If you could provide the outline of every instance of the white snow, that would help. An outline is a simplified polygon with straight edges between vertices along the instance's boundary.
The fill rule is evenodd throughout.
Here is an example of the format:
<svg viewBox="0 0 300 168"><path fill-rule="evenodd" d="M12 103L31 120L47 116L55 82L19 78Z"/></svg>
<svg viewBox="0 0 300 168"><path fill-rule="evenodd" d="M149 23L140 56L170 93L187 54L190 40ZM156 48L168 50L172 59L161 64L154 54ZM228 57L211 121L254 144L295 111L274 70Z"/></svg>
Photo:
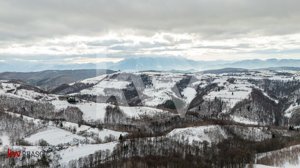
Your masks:
<svg viewBox="0 0 300 168"><path fill-rule="evenodd" d="M50 126L45 129L30 136L25 138L25 140L33 144L37 145L40 139L41 141L42 139L46 141L51 145L56 145L60 144L73 143L79 140L82 141L86 141L86 138L81 136L79 136L70 132L53 126Z"/></svg>
<svg viewBox="0 0 300 168"><path fill-rule="evenodd" d="M8 136L6 134L2 134L1 136L0 134L0 153L3 152L4 148L5 148L10 145L10 141Z"/></svg>
<svg viewBox="0 0 300 168"><path fill-rule="evenodd" d="M52 101L52 104L56 106L55 107L57 111L59 110L66 109L68 106L73 107L78 107L83 113L83 119L86 121L95 121L99 120L100 121L104 121L106 111L106 107L110 104L104 103L84 102L79 103L75 104L71 104L66 101L54 100L56 101ZM124 106L119 106L126 116L130 118L134 118L139 119L141 115L153 116L157 114L166 113L168 112L160 109L158 109L149 107L139 106L132 107Z"/></svg>
<svg viewBox="0 0 300 168"><path fill-rule="evenodd" d="M275 166L277 166L287 168L299 168L300 166L300 145L296 145L284 148L283 148L279 150L272 151L264 153L260 153L256 155L256 159L258 163L261 160L267 159L269 163L270 162Z"/></svg>
<svg viewBox="0 0 300 168"><path fill-rule="evenodd" d="M65 134L66 136L70 135L69 137L73 136L74 135L75 140L77 136L77 135L71 133L71 132L65 130L71 130L75 129L76 130L76 134L84 132L88 135L94 135L90 138L88 138L90 142L94 142L91 138L97 137L102 140L105 140L106 137L113 137L116 139L118 139L120 135L124 136L128 134L127 132L116 131L108 129L104 129L100 130L97 128L93 128L89 126L85 125L81 125L80 128L77 123L74 123L63 121L63 129L62 129L55 127L55 123L51 121L50 121L47 128L40 131L38 135L34 134L31 136L26 138L29 138L29 142L33 143L35 143L44 138L39 138L38 136L53 133L55 137L56 136L62 136ZM38 119L36 119L26 116L23 115L23 120L27 121L28 122L32 122L36 125L42 126L42 120ZM5 112L13 116L20 117L20 114L18 114L10 112ZM3 141L7 144L9 139L4 139ZM85 137L79 136L79 140L81 140ZM74 139L69 138L70 142L73 142ZM58 130L57 135L55 135L55 130ZM3 138L8 138L7 136L3 135Z"/></svg>
<svg viewBox="0 0 300 168"><path fill-rule="evenodd" d="M183 140L182 138L184 137L184 140L189 139L188 140L188 141L191 145L194 141L202 142L206 141L210 144L219 142L227 138L227 134L225 132L220 126L216 125L211 125L207 126L204 126L192 127L176 129L167 134L167 137L173 138L177 140Z"/></svg>
<svg viewBox="0 0 300 168"><path fill-rule="evenodd" d="M47 100L51 100L55 99L55 96L50 94L45 94L33 91L34 90L18 89L19 86L20 88L20 84L10 83L5 82L1 83L0 81L0 94L5 94L6 96L20 98L31 101L39 101L39 100L43 101Z"/></svg>
<svg viewBox="0 0 300 168"><path fill-rule="evenodd" d="M41 125L42 124L42 120L38 119L37 119L23 115L23 120L29 122L31 122L37 126ZM5 111L5 113L6 113L14 117L20 117L21 115L16 113L10 112Z"/></svg>
<svg viewBox="0 0 300 168"><path fill-rule="evenodd" d="M244 168L280 168L278 167L270 166L259 164L253 164L252 166L254 167L249 166L251 165L246 165L246 167Z"/></svg>
<svg viewBox="0 0 300 168"><path fill-rule="evenodd" d="M10 83L3 82L5 83L1 83L2 87L2 89L6 91L11 90L16 90L18 86L19 88L20 84Z"/></svg>
<svg viewBox="0 0 300 168"><path fill-rule="evenodd" d="M75 128L77 132L75 133L86 132L88 136L89 135L92 135L97 137L102 140L105 140L106 137L108 137L112 136L116 139L118 139L120 135L122 135L124 136L128 134L127 132L116 131L108 129L104 129L100 130L97 128L90 128L92 127L85 125L81 125L79 128L78 124L73 123L69 122L63 122L63 127L71 130Z"/></svg>
<svg viewBox="0 0 300 168"><path fill-rule="evenodd" d="M67 108L67 107L72 105L65 100L60 100L56 99L56 100L51 101L51 104L55 105L54 106L56 111L62 110Z"/></svg>
<svg viewBox="0 0 300 168"><path fill-rule="evenodd" d="M115 146L116 146L117 142L109 142L111 143L99 144L95 144L91 145L91 144L86 145L82 145L70 147L64 150L57 152L60 154L61 158L60 163L65 166L67 166L70 161L73 160L77 160L82 157L89 156L87 155L93 154L98 151L104 151L108 150L112 151Z"/></svg>
<svg viewBox="0 0 300 168"><path fill-rule="evenodd" d="M2 144L2 146L5 146L10 144L10 141L8 136L6 135L1 135L0 137Z"/></svg>
<svg viewBox="0 0 300 168"><path fill-rule="evenodd" d="M96 103L90 102L88 103L79 103L74 106L78 107L83 113L83 119L86 121L95 121L97 120L104 121L106 111L106 107L109 105L105 103Z"/></svg>
<svg viewBox="0 0 300 168"><path fill-rule="evenodd" d="M75 104L71 104L64 100L56 100L51 102L55 107L55 108L57 111L65 109L69 106L72 107L78 107L83 113L83 119L86 121L95 121L97 120L104 121L105 114L106 110L105 110L108 105L109 104L103 103L86 102L82 102Z"/></svg>
<svg viewBox="0 0 300 168"><path fill-rule="evenodd" d="M291 104L289 108L285 111L285 117L291 118L292 115L295 110L300 109L300 105L299 105L295 103Z"/></svg>
<svg viewBox="0 0 300 168"><path fill-rule="evenodd" d="M254 86L245 80L237 80L233 83L230 83L226 81L229 78L227 77L219 77L213 82L218 84L218 86L224 86L224 89L223 89L219 91L213 91L208 94L209 95L204 96L204 99L211 100L218 98L222 99L222 100L227 102L230 108L232 108L240 101L244 99L248 98L252 90L252 86Z"/></svg>
<svg viewBox="0 0 300 168"><path fill-rule="evenodd" d="M17 95L27 100L31 100L35 101L37 97L38 98L43 98L47 97L47 95L36 92L35 92L31 90L19 89L21 90L17 90L15 94L16 95Z"/></svg>
<svg viewBox="0 0 300 168"><path fill-rule="evenodd" d="M187 103L190 103L195 97L197 93L195 89L191 87L188 87L184 89L182 93L185 98Z"/></svg>
<svg viewBox="0 0 300 168"><path fill-rule="evenodd" d="M159 109L157 109L149 107L140 107L138 106L134 107L120 106L120 109L125 113L123 114L127 114L125 115L130 118L134 118L139 119L141 115L146 115L150 117L152 117L158 114L160 114L165 113L165 114L169 112Z"/></svg>
<svg viewBox="0 0 300 168"><path fill-rule="evenodd" d="M265 96L269 98L269 99L273 101L277 104L279 103L279 100L277 100L271 97L266 93L262 91L262 92L264 95Z"/></svg>
<svg viewBox="0 0 300 168"><path fill-rule="evenodd" d="M232 120L238 123L240 123L252 125L258 125L258 122L256 121L252 121L246 118L238 116L232 115L234 116L230 116Z"/></svg>
<svg viewBox="0 0 300 168"><path fill-rule="evenodd" d="M97 95L101 95L106 96L105 89L113 89L120 90L120 91L125 88L131 83L127 81L119 81L115 79L104 79L94 86L90 88L82 90L80 93L83 94Z"/></svg>
<svg viewBox="0 0 300 168"><path fill-rule="evenodd" d="M158 105L163 103L168 100L172 99L172 95L176 97L176 95L172 90L172 88L175 86L176 82L180 81L183 77L183 76L179 74L165 73L161 73L159 74L151 74L152 81L153 85L152 87L147 87L143 92L143 94L147 96L144 100L143 98L143 104L147 106L150 106L155 107Z"/></svg>
<svg viewBox="0 0 300 168"><path fill-rule="evenodd" d="M128 84L129 86L130 82L126 81L110 80L106 80L101 82L97 85L96 84L96 89L108 88L123 89L127 87Z"/></svg>

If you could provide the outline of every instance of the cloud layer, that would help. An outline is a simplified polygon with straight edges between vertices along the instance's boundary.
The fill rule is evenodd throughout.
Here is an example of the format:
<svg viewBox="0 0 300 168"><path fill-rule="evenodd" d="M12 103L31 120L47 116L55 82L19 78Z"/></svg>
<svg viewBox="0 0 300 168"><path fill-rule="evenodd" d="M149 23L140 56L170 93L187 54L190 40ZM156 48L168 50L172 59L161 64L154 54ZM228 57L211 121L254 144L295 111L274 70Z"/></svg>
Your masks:
<svg viewBox="0 0 300 168"><path fill-rule="evenodd" d="M140 56L159 56L168 55L182 56L194 59L235 59L258 58L300 58L300 1L294 0L225 0L163 0L142 1L138 0L91 0L87 1L77 0L29 0L23 1L12 0L0 2L0 60L4 61L14 56L14 59L22 59L32 61L46 60L59 61L66 60L70 62L85 62L89 60L94 61L95 56L105 61L109 58L114 61L129 57Z"/></svg>

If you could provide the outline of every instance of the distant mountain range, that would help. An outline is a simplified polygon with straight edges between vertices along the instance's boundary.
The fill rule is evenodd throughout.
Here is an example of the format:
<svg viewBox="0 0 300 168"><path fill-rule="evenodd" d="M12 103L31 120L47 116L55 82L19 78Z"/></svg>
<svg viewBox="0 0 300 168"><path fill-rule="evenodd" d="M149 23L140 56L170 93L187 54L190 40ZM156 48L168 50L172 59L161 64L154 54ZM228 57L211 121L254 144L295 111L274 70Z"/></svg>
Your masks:
<svg viewBox="0 0 300 168"><path fill-rule="evenodd" d="M74 82L104 74L109 74L115 72L111 70L99 69L82 69L80 70L51 70L36 72L8 72L0 73L0 80L20 80L27 83L28 84L39 87L47 91L57 87L63 84L73 83Z"/></svg>
<svg viewBox="0 0 300 168"><path fill-rule="evenodd" d="M191 70L198 71L227 68L236 68L253 69L257 69L273 67L300 67L300 59L270 59L264 60L256 59L236 61L224 61L220 60L214 61L196 61L188 59L181 57L135 57L133 58L128 58L116 63L111 62L105 63L101 63L93 64L95 63L81 64L65 64L55 65L49 64L27 63L20 61L8 62L4 62L0 63L0 71L10 71L27 72L32 71L55 70L85 69L107 69L127 71L157 70Z"/></svg>
<svg viewBox="0 0 300 168"><path fill-rule="evenodd" d="M180 57L140 57L138 58L132 58L126 59L120 62L111 65L109 69L120 70L138 71L145 70L197 70L195 71L203 70L207 70L227 68L234 68L255 69L259 69L273 67L300 67L300 59L269 59L265 60L255 59L250 60L232 61L224 61L220 60L212 61L196 61L187 59Z"/></svg>

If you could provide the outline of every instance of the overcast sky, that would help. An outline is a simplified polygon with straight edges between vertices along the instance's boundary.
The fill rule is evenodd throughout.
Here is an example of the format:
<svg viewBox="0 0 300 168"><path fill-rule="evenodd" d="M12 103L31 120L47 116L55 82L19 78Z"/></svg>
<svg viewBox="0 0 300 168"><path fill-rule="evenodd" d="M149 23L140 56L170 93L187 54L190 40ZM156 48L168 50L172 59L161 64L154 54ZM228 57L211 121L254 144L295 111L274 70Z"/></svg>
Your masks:
<svg viewBox="0 0 300 168"><path fill-rule="evenodd" d="M250 59L257 58L261 59L274 58L300 58L300 0L294 0L62 0L0 0L0 62L4 62L10 59L23 60L34 62L58 62L79 63L117 61L130 57L145 56L180 56L196 60L210 60L221 59L225 60L240 59Z"/></svg>

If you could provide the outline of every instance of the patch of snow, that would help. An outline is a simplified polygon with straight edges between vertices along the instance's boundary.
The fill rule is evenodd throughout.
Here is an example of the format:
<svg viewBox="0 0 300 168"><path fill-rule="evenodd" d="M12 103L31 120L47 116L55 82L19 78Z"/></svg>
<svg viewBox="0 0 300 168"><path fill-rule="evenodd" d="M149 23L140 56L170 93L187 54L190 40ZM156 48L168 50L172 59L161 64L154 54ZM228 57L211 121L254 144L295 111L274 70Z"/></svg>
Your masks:
<svg viewBox="0 0 300 168"><path fill-rule="evenodd" d="M11 90L16 90L18 86L19 88L20 84L10 83L1 83L2 87L2 89L6 91Z"/></svg>
<svg viewBox="0 0 300 168"><path fill-rule="evenodd" d="M35 92L31 90L19 89L21 90L17 90L15 94L27 100L36 100L36 98L42 98L46 96L46 95L36 92Z"/></svg>
<svg viewBox="0 0 300 168"><path fill-rule="evenodd" d="M5 94L6 96L19 98L24 99L30 101L37 101L41 100L42 101L51 100L55 99L55 96L50 94L49 95L33 91L34 90L18 89L19 86L20 88L20 84L10 83L1 83L0 81L0 94Z"/></svg>
<svg viewBox="0 0 300 168"><path fill-rule="evenodd" d="M167 138L168 137L178 140L186 140L186 138L191 145L194 141L202 142L206 141L210 144L219 142L227 138L227 135L224 130L220 126L216 125L211 125L209 126L204 126L192 127L176 129L167 134Z"/></svg>
<svg viewBox="0 0 300 168"><path fill-rule="evenodd" d="M60 144L73 143L79 140L82 141L86 141L86 138L81 136L79 136L70 132L53 126L50 126L45 129L30 136L25 138L25 140L33 144L38 144L39 141L43 139L43 140L47 141L50 145L56 145Z"/></svg>
<svg viewBox="0 0 300 168"><path fill-rule="evenodd" d="M218 78L213 82L218 84L218 86L222 86L225 88L219 91L213 91L209 93L207 94L209 95L204 96L204 99L212 100L216 98L219 98L224 101L227 102L229 107L232 108L240 101L244 99L248 98L252 90L252 86L254 86L245 80L236 80L235 83L230 83L225 81L229 78L225 77L220 77L222 78Z"/></svg>
<svg viewBox="0 0 300 168"><path fill-rule="evenodd" d="M167 113L166 111L159 109L152 108L150 107L134 107L120 106L120 108L124 113L125 114L130 118L134 118L139 119L141 115L146 115L150 117L157 115L155 114Z"/></svg>
<svg viewBox="0 0 300 168"><path fill-rule="evenodd" d="M83 113L83 119L86 121L95 121L97 120L104 121L106 111L106 107L109 105L105 103L96 103L90 102L88 103L79 103L74 106L78 107Z"/></svg>
<svg viewBox="0 0 300 168"><path fill-rule="evenodd" d="M86 102L82 102L75 104L71 104L64 100L56 100L51 102L55 107L56 111L62 110L67 108L68 106L71 107L78 107L83 113L83 119L86 121L95 121L97 120L104 121L106 110L105 110L108 105L109 104L103 103Z"/></svg>
<svg viewBox="0 0 300 168"><path fill-rule="evenodd" d="M294 80L293 77L287 76L283 76L279 75L281 76L275 75L268 78L270 80L287 81L290 81Z"/></svg>
<svg viewBox="0 0 300 168"><path fill-rule="evenodd" d="M278 167L270 166L259 164L253 164L252 166L248 165L247 164L245 168L280 168Z"/></svg>
<svg viewBox="0 0 300 168"><path fill-rule="evenodd" d="M145 104L147 106L155 107L158 105L163 103L168 100L172 99L173 96L176 97L176 95L172 90L173 87L175 86L176 82L180 81L183 77L181 74L163 73L154 75L151 76L153 86L144 89L143 94L147 96L145 97L147 98L143 99L143 104Z"/></svg>
<svg viewBox="0 0 300 168"><path fill-rule="evenodd" d="M190 87L188 87L184 89L182 93L185 98L187 103L190 103L195 97L197 93L195 89Z"/></svg>
<svg viewBox="0 0 300 168"><path fill-rule="evenodd" d="M285 117L290 118L291 118L292 114L294 111L295 110L300 109L300 105L297 105L296 103L292 103L294 104L291 104L289 108L284 112Z"/></svg>
<svg viewBox="0 0 300 168"><path fill-rule="evenodd" d="M66 101L62 100L57 100L59 99L51 101L51 104L53 104L55 108L56 111L59 111L65 109L69 106L71 106L71 104Z"/></svg>
<svg viewBox="0 0 300 168"><path fill-rule="evenodd" d="M37 126L42 124L42 120L38 119L37 119L23 115L23 120L28 122L32 122L33 123ZM20 114L15 113L11 112L8 112L6 111L4 112L14 117L19 117L22 115Z"/></svg>
<svg viewBox="0 0 300 168"><path fill-rule="evenodd" d="M127 132L116 131L108 129L104 129L100 130L97 128L90 128L92 127L85 125L81 125L79 128L78 124L73 123L69 122L63 122L63 127L71 130L75 128L77 132L75 133L86 132L87 134L87 135L91 134L97 137L102 140L105 140L106 137L114 136L117 140L121 134L122 135L124 136L128 134Z"/></svg>
<svg viewBox="0 0 300 168"><path fill-rule="evenodd" d="M99 83L92 87L87 89L82 90L80 93L84 94L97 95L101 95L105 96L105 90L108 89L114 89L121 90L126 88L130 83L131 82L125 81L120 81L113 79L106 79L99 82Z"/></svg>
<svg viewBox="0 0 300 168"><path fill-rule="evenodd" d="M263 92L264 96L268 97L269 99L273 101L277 104L279 103L279 100L277 100L273 98L270 97L267 93Z"/></svg>
<svg viewBox="0 0 300 168"><path fill-rule="evenodd" d="M252 121L246 118L238 116L233 115L232 117L231 115L231 119L236 122L239 123L247 124L252 125L258 125L258 122L256 121Z"/></svg>
<svg viewBox="0 0 300 168"><path fill-rule="evenodd" d="M52 101L52 103L57 111L65 109L69 106L72 107L78 107L83 113L83 119L86 121L95 121L99 120L100 121L104 121L106 111L106 107L110 104L104 103L84 102L79 103L75 104L71 104L66 101L54 100L56 101ZM143 107L139 106L133 107L124 106L120 106L120 108L124 113L127 117L139 119L141 115L155 116L157 114L163 113L167 113L166 111L159 109L148 107Z"/></svg>
<svg viewBox="0 0 300 168"><path fill-rule="evenodd" d="M60 163L65 166L68 166L68 163L72 160L77 160L82 157L85 157L98 151L107 151L105 150L113 151L113 148L116 146L117 142L109 142L111 143L100 144L96 144L90 145L92 144L82 145L70 147L64 150L58 152L61 157Z"/></svg>
<svg viewBox="0 0 300 168"><path fill-rule="evenodd" d="M10 145L10 141L9 137L5 134L1 135L0 136L0 154L4 149L5 148Z"/></svg>
<svg viewBox="0 0 300 168"><path fill-rule="evenodd" d="M300 145L296 145L284 148L283 148L279 150L271 151L269 152L256 154L256 160L259 162L261 160L267 159L270 164L272 164L276 166L287 168L299 168L300 166L300 154L299 149L300 151Z"/></svg>

